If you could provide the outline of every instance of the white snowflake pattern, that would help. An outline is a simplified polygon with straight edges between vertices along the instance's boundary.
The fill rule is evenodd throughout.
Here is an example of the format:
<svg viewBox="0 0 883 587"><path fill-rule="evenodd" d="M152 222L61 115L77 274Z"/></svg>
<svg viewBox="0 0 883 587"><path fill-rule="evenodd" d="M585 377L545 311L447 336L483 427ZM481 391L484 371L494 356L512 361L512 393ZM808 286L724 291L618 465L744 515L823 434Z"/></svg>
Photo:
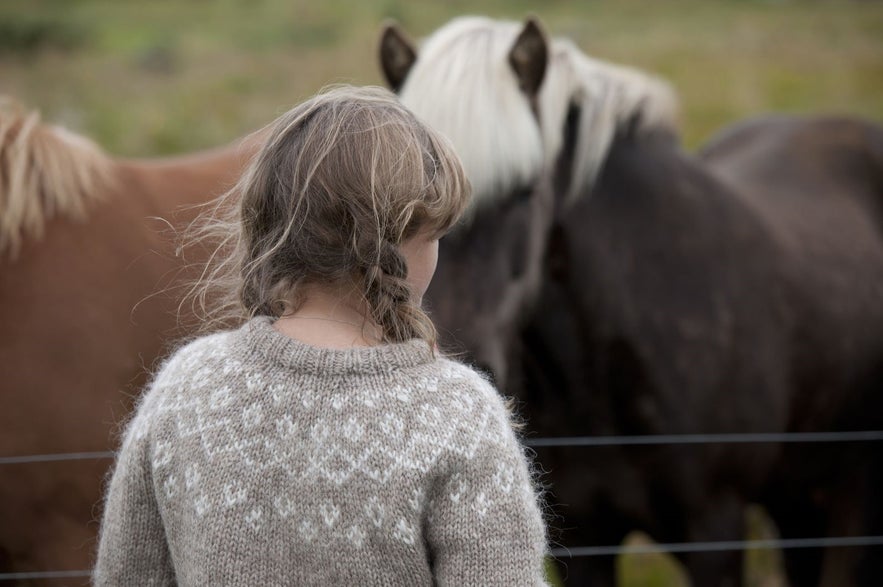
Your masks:
<svg viewBox="0 0 883 587"><path fill-rule="evenodd" d="M340 516L340 508L332 502L329 501L324 503L320 507L320 513L327 527L333 527L339 518Z"/></svg>
<svg viewBox="0 0 883 587"><path fill-rule="evenodd" d="M201 475L198 468L195 464L191 464L186 467L185 472L185 486L188 491L192 490L199 485L201 479Z"/></svg>
<svg viewBox="0 0 883 587"><path fill-rule="evenodd" d="M256 532L260 531L264 524L263 515L263 509L259 506L254 506L245 516L245 521Z"/></svg>
<svg viewBox="0 0 883 587"><path fill-rule="evenodd" d="M414 545L415 541L415 535L416 533L414 529L404 518L400 518L396 524L392 535L398 540L410 546Z"/></svg>
<svg viewBox="0 0 883 587"><path fill-rule="evenodd" d="M289 517L294 510L294 506L290 499L286 496L276 496L273 501L274 507L280 517L284 519Z"/></svg>
<svg viewBox="0 0 883 587"><path fill-rule="evenodd" d="M177 480L175 476L171 474L163 483L163 488L168 499L174 498L177 493L178 487Z"/></svg>
<svg viewBox="0 0 883 587"><path fill-rule="evenodd" d="M238 481L234 481L224 485L223 491L224 495L225 503L229 508L245 502L248 495L247 489Z"/></svg>

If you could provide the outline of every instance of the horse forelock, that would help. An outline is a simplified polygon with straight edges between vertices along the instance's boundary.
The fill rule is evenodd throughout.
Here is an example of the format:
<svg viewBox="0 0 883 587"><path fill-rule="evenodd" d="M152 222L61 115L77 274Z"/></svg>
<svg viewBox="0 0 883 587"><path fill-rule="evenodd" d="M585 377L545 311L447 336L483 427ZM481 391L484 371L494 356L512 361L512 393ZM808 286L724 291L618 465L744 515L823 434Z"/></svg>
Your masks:
<svg viewBox="0 0 883 587"><path fill-rule="evenodd" d="M26 112L19 104L5 100L0 103L0 255L10 254L15 257L24 237L41 238L46 222L57 214L79 219L85 218L88 203L102 195L110 179L111 161L93 142L63 129L42 124L38 112Z"/></svg>
<svg viewBox="0 0 883 587"><path fill-rule="evenodd" d="M508 53L520 29L518 24L475 17L464 17L453 21L422 42L418 57L400 92L401 101L432 127L447 136L454 146L463 164L473 189L475 205L480 206L535 183L542 172L544 164L543 145L539 123L527 97L520 89L516 77L508 61Z"/></svg>
<svg viewBox="0 0 883 587"><path fill-rule="evenodd" d="M638 123L635 129L639 133L662 128L677 134L679 110L676 94L667 82L636 69L617 65L589 57L568 39L555 39L552 44L549 62L539 101L546 165L552 166L562 149L568 111L573 107L579 108L579 127L576 132L577 141L573 155L572 176L566 198L569 202L592 185L617 132L634 121Z"/></svg>

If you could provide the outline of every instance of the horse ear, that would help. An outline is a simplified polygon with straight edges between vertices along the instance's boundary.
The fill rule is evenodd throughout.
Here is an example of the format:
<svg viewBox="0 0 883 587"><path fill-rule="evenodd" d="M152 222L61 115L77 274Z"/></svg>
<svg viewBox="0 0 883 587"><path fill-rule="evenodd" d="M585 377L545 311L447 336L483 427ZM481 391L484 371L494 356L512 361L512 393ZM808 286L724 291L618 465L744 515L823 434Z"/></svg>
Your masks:
<svg viewBox="0 0 883 587"><path fill-rule="evenodd" d="M382 69L388 85L395 92L399 91L416 59L417 55L416 46L400 28L395 22L384 23L379 50L379 55Z"/></svg>
<svg viewBox="0 0 883 587"><path fill-rule="evenodd" d="M521 89L530 97L536 96L544 78L548 60L548 44L544 33L537 19L531 17L526 21L523 29L519 34L509 52L509 61L518 79Z"/></svg>

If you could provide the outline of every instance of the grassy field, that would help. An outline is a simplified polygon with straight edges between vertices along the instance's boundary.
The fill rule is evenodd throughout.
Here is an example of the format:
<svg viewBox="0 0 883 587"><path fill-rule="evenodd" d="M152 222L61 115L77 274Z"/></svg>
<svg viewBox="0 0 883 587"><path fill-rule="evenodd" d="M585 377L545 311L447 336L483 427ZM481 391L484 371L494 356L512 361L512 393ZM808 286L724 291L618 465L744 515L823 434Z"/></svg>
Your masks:
<svg viewBox="0 0 883 587"><path fill-rule="evenodd" d="M383 0L310 2L301 0L5 0L0 3L0 92L42 111L44 118L91 137L112 153L124 156L150 156L179 153L225 143L261 125L325 85L333 82L382 83L375 57L380 22L394 17L417 38L429 33L455 15L474 13L519 19L530 13L540 17L551 34L571 37L589 54L657 73L672 82L683 100L685 144L694 148L728 123L767 111L848 113L883 120L883 1L646 0L548 1L538 5L520 0ZM686 586L686 578L668 556L624 556L618 568L626 586ZM746 582L751 587L783 586L776 553L750 553ZM748 522L754 537L765 537L770 531L760 512L752 510Z"/></svg>
<svg viewBox="0 0 883 587"><path fill-rule="evenodd" d="M536 5L524 1L336 0L153 0L146 2L115 0L4 0L0 5L0 90L42 110L44 117L92 137L111 152L132 157L174 153L221 144L249 131L330 82L381 83L375 52L379 25L385 17L398 19L415 37L424 36L457 14L476 13L519 19L530 12L539 16L552 34L571 37L593 55L658 73L673 82L683 100L685 142L694 147L727 123L768 111L852 113L883 120L883 4L878 2L824 1L598 0L591 2L551 1Z"/></svg>

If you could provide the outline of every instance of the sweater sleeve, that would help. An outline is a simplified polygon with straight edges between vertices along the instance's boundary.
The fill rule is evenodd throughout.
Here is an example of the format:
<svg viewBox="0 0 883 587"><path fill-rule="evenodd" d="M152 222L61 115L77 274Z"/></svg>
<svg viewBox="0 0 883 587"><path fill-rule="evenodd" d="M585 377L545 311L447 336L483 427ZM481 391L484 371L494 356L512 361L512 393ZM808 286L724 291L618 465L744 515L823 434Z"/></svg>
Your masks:
<svg viewBox="0 0 883 587"><path fill-rule="evenodd" d="M481 400L489 404L484 425L488 427L473 452L458 455L447 473L438 480L430 500L427 535L435 578L439 586L481 585L514 587L544 585L544 556L546 552L545 526L525 455L512 427L508 410L496 391L489 384Z"/></svg>
<svg viewBox="0 0 883 587"><path fill-rule="evenodd" d="M152 479L148 429L150 413L148 396L127 428L105 500L96 565L93 575L93 583L97 586L174 586L176 582L162 521L155 496Z"/></svg>

